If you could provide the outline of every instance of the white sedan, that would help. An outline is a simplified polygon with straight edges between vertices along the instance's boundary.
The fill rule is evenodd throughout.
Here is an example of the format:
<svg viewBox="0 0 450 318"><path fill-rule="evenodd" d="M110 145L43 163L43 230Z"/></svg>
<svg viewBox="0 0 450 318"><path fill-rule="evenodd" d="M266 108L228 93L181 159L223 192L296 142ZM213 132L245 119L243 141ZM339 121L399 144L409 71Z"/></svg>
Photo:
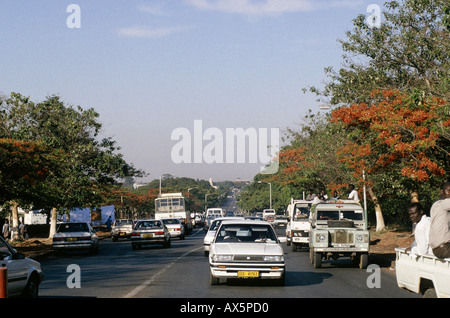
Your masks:
<svg viewBox="0 0 450 318"><path fill-rule="evenodd" d="M58 225L57 230L53 237L52 246L56 251L81 250L87 250L93 254L98 252L99 241L97 235L89 223L83 222L66 222Z"/></svg>
<svg viewBox="0 0 450 318"><path fill-rule="evenodd" d="M210 247L209 255L210 271L210 284L215 285L220 283L220 279L265 279L274 280L281 285L284 285L285 279L285 264L283 250L272 227L268 222L264 221L235 220L233 221L223 221L220 226Z"/></svg>
<svg viewBox="0 0 450 318"><path fill-rule="evenodd" d="M239 219L243 220L245 218L243 217L219 217L214 219L214 220L211 224L204 238L204 255L208 257L211 242L213 241L217 230L219 227L222 221L227 220L235 220Z"/></svg>
<svg viewBox="0 0 450 318"><path fill-rule="evenodd" d="M162 218L161 221L162 221L169 231L171 238L178 238L182 241L185 237L185 229L179 218Z"/></svg>
<svg viewBox="0 0 450 318"><path fill-rule="evenodd" d="M4 239L0 237L0 267L7 267L7 296L14 296L21 295L25 297L36 298L38 295L39 284L43 281L44 275L40 263L31 259L25 257L23 254L19 253L7 243Z"/></svg>

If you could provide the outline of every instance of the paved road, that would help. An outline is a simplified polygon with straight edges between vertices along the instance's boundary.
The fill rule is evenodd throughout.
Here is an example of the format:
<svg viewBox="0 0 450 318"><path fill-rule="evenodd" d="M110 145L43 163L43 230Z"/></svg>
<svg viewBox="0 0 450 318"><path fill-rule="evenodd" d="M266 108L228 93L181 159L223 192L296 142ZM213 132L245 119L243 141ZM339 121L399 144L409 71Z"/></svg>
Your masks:
<svg viewBox="0 0 450 318"><path fill-rule="evenodd" d="M156 297L197 299L208 298L276 298L280 299L293 298L319 298L342 297L360 298L378 297L397 298L418 297L418 295L402 291L397 287L394 274L385 269L375 272L368 272L355 267L348 261L324 262L322 268L315 269L311 266L308 251L293 252L284 244L287 270L285 287L251 281L210 286L208 271L208 259L204 256L202 247L204 232L198 228L184 240L173 240L171 248L152 246L138 250L132 250L129 240L114 242L108 239L100 241L100 250L98 255L90 255L83 253L74 253L61 256L52 256L41 262L46 275L45 280L41 285L40 297L152 298ZM76 271L67 271L70 264L78 265L81 275L79 276L80 288L67 288L70 284L78 281L75 277ZM380 288L368 288L368 282L379 282ZM374 275L380 273L380 280L373 281Z"/></svg>

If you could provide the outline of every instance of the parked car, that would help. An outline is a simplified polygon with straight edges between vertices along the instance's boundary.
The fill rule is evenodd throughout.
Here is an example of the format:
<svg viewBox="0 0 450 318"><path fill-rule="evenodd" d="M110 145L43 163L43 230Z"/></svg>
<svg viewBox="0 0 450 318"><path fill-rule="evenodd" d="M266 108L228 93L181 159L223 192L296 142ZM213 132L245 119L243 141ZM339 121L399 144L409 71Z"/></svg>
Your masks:
<svg viewBox="0 0 450 318"><path fill-rule="evenodd" d="M263 279L275 280L282 286L285 282L285 263L283 250L271 225L265 221L236 220L222 222L210 247L209 257L210 269L210 284L213 285L219 284L221 279Z"/></svg>
<svg viewBox="0 0 450 318"><path fill-rule="evenodd" d="M182 241L185 237L185 231L184 227L179 218L163 218L162 221L169 231L171 238L178 238Z"/></svg>
<svg viewBox="0 0 450 318"><path fill-rule="evenodd" d="M219 218L215 218L208 230L204 238L204 255L208 257L211 242L212 242L215 236L216 232L222 221L227 220L245 219L242 217L217 217Z"/></svg>
<svg viewBox="0 0 450 318"><path fill-rule="evenodd" d="M0 267L7 267L8 289L8 296L20 296L32 298L36 298L38 296L39 284L44 280L44 274L42 269L40 263L34 260L27 258L22 254L17 252L17 250L12 247L0 236Z"/></svg>
<svg viewBox="0 0 450 318"><path fill-rule="evenodd" d="M133 229L133 220L129 219L116 219L113 225L111 230L111 234L112 240L116 242L120 238L129 238L131 237L131 233Z"/></svg>
<svg viewBox="0 0 450 318"><path fill-rule="evenodd" d="M162 244L163 247L171 247L171 240L169 231L166 227L161 220L151 219L145 220L138 220L132 232L131 237L131 244L133 249L141 248L143 245Z"/></svg>
<svg viewBox="0 0 450 318"><path fill-rule="evenodd" d="M98 237L96 233L89 223L83 222L65 222L59 224L57 228L56 232L53 237L52 245L54 249L58 252L64 252L70 250L87 250L91 253L94 254L98 252L99 242Z"/></svg>

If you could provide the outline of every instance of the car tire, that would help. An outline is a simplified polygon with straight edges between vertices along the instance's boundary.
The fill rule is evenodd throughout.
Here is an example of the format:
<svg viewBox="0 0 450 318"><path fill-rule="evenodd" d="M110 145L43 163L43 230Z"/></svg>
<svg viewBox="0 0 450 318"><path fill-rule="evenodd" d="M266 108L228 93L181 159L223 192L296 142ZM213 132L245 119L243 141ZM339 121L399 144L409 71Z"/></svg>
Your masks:
<svg viewBox="0 0 450 318"><path fill-rule="evenodd" d="M362 269L366 269L368 265L368 254L361 254L360 257L359 268Z"/></svg>
<svg viewBox="0 0 450 318"><path fill-rule="evenodd" d="M39 278L36 273L32 273L28 282L26 286L23 291L23 297L26 298L37 298L39 293Z"/></svg>
<svg viewBox="0 0 450 318"><path fill-rule="evenodd" d="M210 270L210 285L218 285L220 281L219 282L219 278L213 276Z"/></svg>
<svg viewBox="0 0 450 318"><path fill-rule="evenodd" d="M313 255L313 267L315 268L319 268L321 267L322 259L322 254L320 253L314 252Z"/></svg>

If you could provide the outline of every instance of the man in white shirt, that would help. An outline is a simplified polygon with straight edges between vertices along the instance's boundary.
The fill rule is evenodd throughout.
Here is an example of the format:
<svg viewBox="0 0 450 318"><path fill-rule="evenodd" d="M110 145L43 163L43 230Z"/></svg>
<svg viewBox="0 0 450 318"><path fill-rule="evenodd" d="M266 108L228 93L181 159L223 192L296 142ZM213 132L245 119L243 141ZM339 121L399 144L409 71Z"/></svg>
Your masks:
<svg viewBox="0 0 450 318"><path fill-rule="evenodd" d="M408 214L411 221L416 224L414 230L415 240L412 244L407 250L411 250L412 254L424 255L426 254L433 255L431 247L429 245L429 235L431 220L424 212L422 207L420 203L413 203L408 209Z"/></svg>
<svg viewBox="0 0 450 318"><path fill-rule="evenodd" d="M348 189L350 192L349 196L348 197L349 200L352 200L359 201L359 197L358 193L355 189L354 185L352 184L350 184L348 188Z"/></svg>

